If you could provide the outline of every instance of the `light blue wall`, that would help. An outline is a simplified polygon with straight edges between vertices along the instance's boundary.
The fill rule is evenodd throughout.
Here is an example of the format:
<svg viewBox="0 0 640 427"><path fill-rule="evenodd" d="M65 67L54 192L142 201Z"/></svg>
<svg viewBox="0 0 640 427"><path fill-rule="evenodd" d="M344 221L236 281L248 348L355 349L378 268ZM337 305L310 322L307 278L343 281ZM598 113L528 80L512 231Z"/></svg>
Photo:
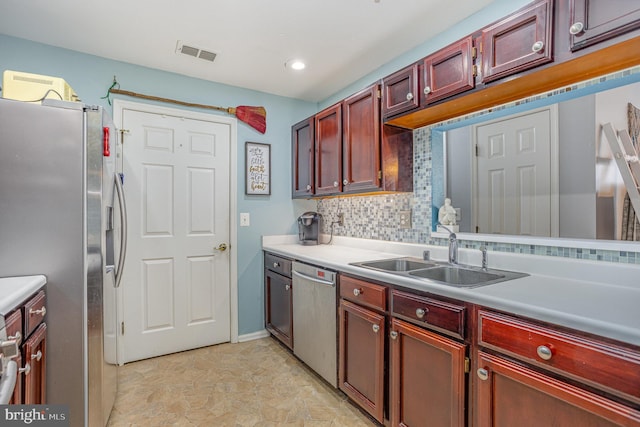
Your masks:
<svg viewBox="0 0 640 427"><path fill-rule="evenodd" d="M238 260L239 335L245 334L264 329L261 236L267 234L288 234L296 232L295 221L298 215L308 209L310 202L292 201L290 167L291 158L290 137L291 124L317 112L316 104L215 83L115 61L6 36L0 34L0 73L6 69L55 76L64 78L86 103L101 105L111 111L107 101L99 98L105 95L115 75L122 89L190 102L230 107L241 105L263 105L267 112L267 132L263 135L238 121L237 171L238 192L237 212L248 212L251 216L251 227L238 227L237 243ZM272 196L244 196L244 141L268 143L272 145ZM208 113L212 110L201 110Z"/></svg>

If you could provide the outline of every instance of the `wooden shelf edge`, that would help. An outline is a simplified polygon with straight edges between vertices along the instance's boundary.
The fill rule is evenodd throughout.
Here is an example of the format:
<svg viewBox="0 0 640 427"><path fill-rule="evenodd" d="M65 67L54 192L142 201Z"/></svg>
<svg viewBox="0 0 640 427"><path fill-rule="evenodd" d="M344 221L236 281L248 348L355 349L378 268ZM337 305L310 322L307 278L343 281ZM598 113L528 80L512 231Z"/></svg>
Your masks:
<svg viewBox="0 0 640 427"><path fill-rule="evenodd" d="M508 103L553 90L635 66L640 64L640 36L634 38L600 50L509 80L501 82L491 86L446 102L432 106L386 121L386 124L408 129L415 129L437 123L467 114Z"/></svg>

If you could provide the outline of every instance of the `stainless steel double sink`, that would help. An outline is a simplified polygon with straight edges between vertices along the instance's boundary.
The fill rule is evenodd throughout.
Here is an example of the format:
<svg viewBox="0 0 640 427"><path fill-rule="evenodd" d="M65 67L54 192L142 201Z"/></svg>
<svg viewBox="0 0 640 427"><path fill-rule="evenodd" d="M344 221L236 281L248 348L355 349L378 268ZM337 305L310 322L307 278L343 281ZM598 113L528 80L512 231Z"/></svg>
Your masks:
<svg viewBox="0 0 640 427"><path fill-rule="evenodd" d="M389 273L423 279L441 284L462 288L470 288L489 285L528 276L528 274L503 270L487 269L465 265L434 261L407 257L352 263L352 265Z"/></svg>

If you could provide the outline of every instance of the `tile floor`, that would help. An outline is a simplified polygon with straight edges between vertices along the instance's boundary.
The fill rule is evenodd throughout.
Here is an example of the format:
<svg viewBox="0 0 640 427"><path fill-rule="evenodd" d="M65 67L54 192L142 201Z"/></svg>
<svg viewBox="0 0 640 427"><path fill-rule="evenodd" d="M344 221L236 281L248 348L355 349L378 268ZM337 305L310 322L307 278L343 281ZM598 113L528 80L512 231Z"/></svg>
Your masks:
<svg viewBox="0 0 640 427"><path fill-rule="evenodd" d="M323 381L271 337L243 343L218 345L127 364L120 369L118 395L107 427L138 426L187 426L210 427L241 426L320 426L371 427L376 425L351 404L345 397Z"/></svg>

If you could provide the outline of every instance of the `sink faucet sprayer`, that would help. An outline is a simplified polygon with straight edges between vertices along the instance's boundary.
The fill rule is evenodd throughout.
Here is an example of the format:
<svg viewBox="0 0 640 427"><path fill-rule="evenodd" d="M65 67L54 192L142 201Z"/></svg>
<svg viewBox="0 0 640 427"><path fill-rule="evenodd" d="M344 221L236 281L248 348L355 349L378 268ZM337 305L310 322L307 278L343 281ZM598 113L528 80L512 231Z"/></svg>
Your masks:
<svg viewBox="0 0 640 427"><path fill-rule="evenodd" d="M457 237L455 233L450 229L446 226L445 226L440 223L437 224L444 229L449 232L449 264L458 264L458 246Z"/></svg>

